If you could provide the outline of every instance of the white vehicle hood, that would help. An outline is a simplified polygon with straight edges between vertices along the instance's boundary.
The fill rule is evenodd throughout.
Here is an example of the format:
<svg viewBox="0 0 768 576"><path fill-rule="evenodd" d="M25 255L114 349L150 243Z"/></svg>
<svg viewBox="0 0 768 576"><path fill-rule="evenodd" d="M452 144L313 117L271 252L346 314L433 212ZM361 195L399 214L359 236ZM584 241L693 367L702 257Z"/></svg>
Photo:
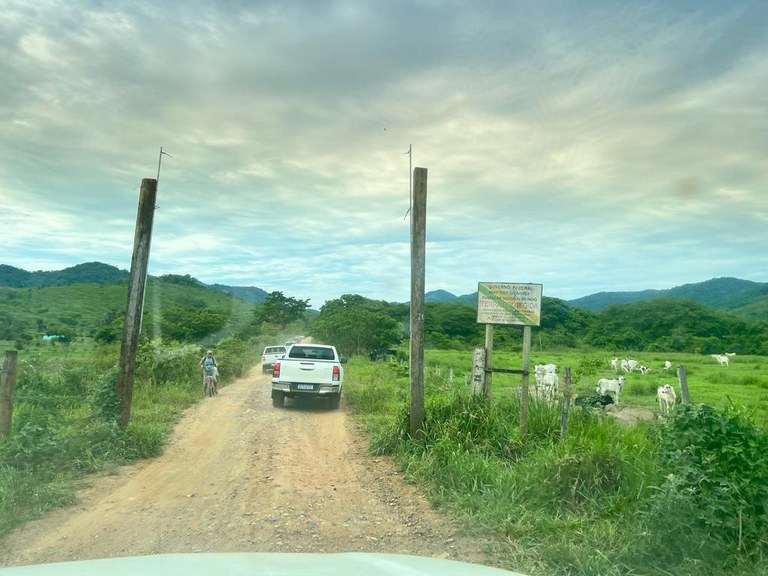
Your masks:
<svg viewBox="0 0 768 576"><path fill-rule="evenodd" d="M190 553L186 554L168 554L66 562L6 568L0 568L0 576L306 576L322 575L337 576L357 575L377 576L513 576L517 573L495 568L445 559L397 554L353 553L326 554L276 553Z"/></svg>

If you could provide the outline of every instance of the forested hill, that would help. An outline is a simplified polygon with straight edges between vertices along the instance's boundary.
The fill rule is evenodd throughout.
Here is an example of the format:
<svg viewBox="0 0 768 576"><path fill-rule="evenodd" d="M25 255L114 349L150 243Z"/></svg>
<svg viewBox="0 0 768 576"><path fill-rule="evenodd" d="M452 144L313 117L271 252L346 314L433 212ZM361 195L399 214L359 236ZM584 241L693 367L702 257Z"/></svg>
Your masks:
<svg viewBox="0 0 768 576"><path fill-rule="evenodd" d="M768 294L768 283L760 283L729 277L710 279L704 282L687 284L664 290L648 290L633 292L602 292L569 301L569 305L592 311L600 311L614 304L619 304L651 300L659 298L676 298L689 299L700 303L717 310L733 310L765 298Z"/></svg>
<svg viewBox="0 0 768 576"><path fill-rule="evenodd" d="M31 272L0 263L0 286L16 288L30 288L60 286L74 284L105 284L122 281L128 278L129 273L116 267L98 262L90 262L57 271L39 271Z"/></svg>
<svg viewBox="0 0 768 576"><path fill-rule="evenodd" d="M668 298L692 301L706 306L714 310L719 310L747 322L768 321L768 284L726 277L695 283L685 284L674 288L662 290L647 290L631 292L601 292L565 302L572 307L599 313L612 305L644 302ZM440 302L459 301L475 305L477 301L477 293L457 297L447 292L441 290L426 294L426 300Z"/></svg>
<svg viewBox="0 0 768 576"><path fill-rule="evenodd" d="M262 289L257 287L245 286L230 286L219 284L211 284L207 287L218 291L227 293L246 301L257 304L263 303L267 299L268 293Z"/></svg>
<svg viewBox="0 0 768 576"><path fill-rule="evenodd" d="M8 265L0 264L0 285L12 288L39 288L80 284L108 284L126 281L130 273L111 265L98 262L90 262L77 265L57 271L39 271L31 272ZM169 283L204 286L216 291L230 294L245 301L258 304L264 302L268 293L259 288L250 286L229 286L221 284L213 284L207 285L188 275L169 275L159 277Z"/></svg>

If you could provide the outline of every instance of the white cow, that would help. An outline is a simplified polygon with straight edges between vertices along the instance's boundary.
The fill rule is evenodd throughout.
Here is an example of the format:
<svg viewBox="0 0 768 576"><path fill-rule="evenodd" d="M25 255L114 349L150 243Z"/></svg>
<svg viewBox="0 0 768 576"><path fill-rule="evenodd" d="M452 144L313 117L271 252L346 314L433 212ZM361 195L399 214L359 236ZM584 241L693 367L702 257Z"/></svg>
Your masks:
<svg viewBox="0 0 768 576"><path fill-rule="evenodd" d="M546 374L555 374L557 369L555 364L548 364L544 365L535 365L534 370L534 376L536 385L537 395L541 392L542 394L546 396L546 390L545 385L544 378Z"/></svg>
<svg viewBox="0 0 768 576"><path fill-rule="evenodd" d="M557 368L555 364L549 363L551 364L539 365L538 365L541 370L545 373L555 373L557 372Z"/></svg>
<svg viewBox="0 0 768 576"><path fill-rule="evenodd" d="M664 366L663 369L668 371L669 370L671 369L672 365L672 363L668 360L664 362Z"/></svg>
<svg viewBox="0 0 768 576"><path fill-rule="evenodd" d="M637 360L631 359L621 359L621 367L623 371L629 373L634 371L637 367L639 363Z"/></svg>
<svg viewBox="0 0 768 576"><path fill-rule="evenodd" d="M611 362L611 367L615 373L616 372L618 371L618 362L619 362L618 358L613 358Z"/></svg>
<svg viewBox="0 0 768 576"><path fill-rule="evenodd" d="M619 401L619 395L625 380L624 376L620 376L615 379L608 379L602 378L598 381L596 390L601 396L606 394L609 392L613 392L615 396L615 403L618 407Z"/></svg>
<svg viewBox="0 0 768 576"><path fill-rule="evenodd" d="M550 403L556 400L558 395L559 381L558 375L554 372L546 372L543 377L543 391L545 400Z"/></svg>
<svg viewBox="0 0 768 576"><path fill-rule="evenodd" d="M729 357L725 355L713 354L710 356L715 359L719 364L721 366L729 366Z"/></svg>
<svg viewBox="0 0 768 576"><path fill-rule="evenodd" d="M673 386L668 384L657 387L657 397L661 414L668 414L674 408L676 401L676 395Z"/></svg>
<svg viewBox="0 0 768 576"><path fill-rule="evenodd" d="M651 370L649 367L642 365L638 368L642 375L643 374L648 374Z"/></svg>

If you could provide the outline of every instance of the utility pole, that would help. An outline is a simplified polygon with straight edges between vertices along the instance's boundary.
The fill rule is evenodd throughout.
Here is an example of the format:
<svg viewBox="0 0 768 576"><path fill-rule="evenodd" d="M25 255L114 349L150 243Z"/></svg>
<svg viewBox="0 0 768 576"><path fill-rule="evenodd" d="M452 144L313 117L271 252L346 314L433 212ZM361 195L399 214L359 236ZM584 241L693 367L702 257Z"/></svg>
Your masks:
<svg viewBox="0 0 768 576"><path fill-rule="evenodd" d="M157 179L156 177L157 182L159 182L160 172L162 157L164 155L166 155L173 159L173 156L163 150L163 148L161 145L158 162Z"/></svg>
<svg viewBox="0 0 768 576"><path fill-rule="evenodd" d="M414 169L414 185L411 218L411 287L410 310L410 356L409 360L410 378L410 431L413 438L419 437L422 432L425 414L424 409L424 316L425 270L426 217L427 183L428 172L426 168L418 168Z"/></svg>
<svg viewBox="0 0 768 576"><path fill-rule="evenodd" d="M408 216L412 209L413 203L413 176L412 163L413 159L412 154L412 145L409 145L409 150L403 154L409 155L409 207L405 214L404 219ZM413 220L411 220L411 230L413 225Z"/></svg>
<svg viewBox="0 0 768 576"><path fill-rule="evenodd" d="M157 179L142 179L135 232L134 248L129 279L129 288L127 300L124 327L115 392L120 403L119 426L126 427L130 419L136 363L136 353L140 332L147 272L157 188Z"/></svg>

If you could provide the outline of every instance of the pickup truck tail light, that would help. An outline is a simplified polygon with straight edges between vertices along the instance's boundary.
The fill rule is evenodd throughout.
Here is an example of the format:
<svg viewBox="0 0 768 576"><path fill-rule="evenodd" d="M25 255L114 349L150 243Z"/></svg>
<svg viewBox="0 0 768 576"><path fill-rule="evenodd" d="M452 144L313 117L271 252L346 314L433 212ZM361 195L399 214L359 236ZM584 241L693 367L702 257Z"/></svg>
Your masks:
<svg viewBox="0 0 768 576"><path fill-rule="evenodd" d="M338 382L340 379L340 368L338 365L334 365L333 368L332 377L332 381Z"/></svg>
<svg viewBox="0 0 768 576"><path fill-rule="evenodd" d="M273 372L272 374L274 378L279 378L280 372L280 364L279 362L275 362L273 366Z"/></svg>

